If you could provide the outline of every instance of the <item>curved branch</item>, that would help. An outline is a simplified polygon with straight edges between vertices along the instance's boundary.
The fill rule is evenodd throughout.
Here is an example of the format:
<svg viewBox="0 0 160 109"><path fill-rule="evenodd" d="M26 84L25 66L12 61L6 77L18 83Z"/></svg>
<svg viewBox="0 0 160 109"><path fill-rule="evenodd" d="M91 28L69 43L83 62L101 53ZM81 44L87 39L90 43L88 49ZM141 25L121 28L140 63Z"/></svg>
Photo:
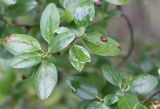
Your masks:
<svg viewBox="0 0 160 109"><path fill-rule="evenodd" d="M128 17L123 11L121 6L117 6L117 10L118 8L122 13L122 15L121 15L125 20L129 29L130 37L130 46L127 54L126 55L125 57L124 55L122 62L119 62L121 63L117 66L121 66L122 65L128 60L132 53L134 48L134 43L135 45L134 40L134 30L130 20Z"/></svg>
<svg viewBox="0 0 160 109"><path fill-rule="evenodd" d="M140 102L143 104L144 104L148 101L152 99L152 98L160 93L160 90L157 90L157 91L147 97L142 101Z"/></svg>

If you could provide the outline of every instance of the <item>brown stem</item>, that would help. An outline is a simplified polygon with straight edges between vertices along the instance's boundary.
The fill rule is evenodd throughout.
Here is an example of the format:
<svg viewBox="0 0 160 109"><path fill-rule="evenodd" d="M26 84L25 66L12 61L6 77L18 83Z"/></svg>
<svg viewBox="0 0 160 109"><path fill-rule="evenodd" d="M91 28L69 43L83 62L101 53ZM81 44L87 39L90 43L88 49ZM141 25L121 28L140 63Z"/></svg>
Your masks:
<svg viewBox="0 0 160 109"><path fill-rule="evenodd" d="M125 20L129 29L130 37L130 45L128 53L127 53L125 57L124 55L122 62L119 63L121 64L117 65L120 67L122 65L128 60L132 53L134 48L134 30L130 20L127 15L123 12L123 10L121 6L117 6L117 10L118 8L122 13L122 15L121 15Z"/></svg>
<svg viewBox="0 0 160 109"><path fill-rule="evenodd" d="M156 91L147 97L142 101L140 102L143 104L144 104L148 101L150 100L155 96L160 93L160 90L158 90Z"/></svg>

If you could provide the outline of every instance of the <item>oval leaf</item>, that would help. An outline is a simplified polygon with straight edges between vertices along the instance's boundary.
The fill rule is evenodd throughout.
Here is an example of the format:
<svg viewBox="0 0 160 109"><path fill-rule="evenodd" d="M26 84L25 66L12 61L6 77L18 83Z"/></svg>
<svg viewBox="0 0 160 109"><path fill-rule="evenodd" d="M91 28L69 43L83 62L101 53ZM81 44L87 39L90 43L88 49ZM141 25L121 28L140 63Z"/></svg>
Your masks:
<svg viewBox="0 0 160 109"><path fill-rule="evenodd" d="M0 4L3 4L8 6L11 5L15 4L17 0L0 0Z"/></svg>
<svg viewBox="0 0 160 109"><path fill-rule="evenodd" d="M39 42L34 38L30 36L22 34L12 34L11 36L6 38L4 42L4 44L9 51L15 55L24 53L37 51L41 50L41 48Z"/></svg>
<svg viewBox="0 0 160 109"><path fill-rule="evenodd" d="M17 0L16 4L12 5L11 5L8 7L7 8L5 11L5 14L4 15L8 17L12 17L11 18L26 14L27 13L33 10L37 5L37 4L36 0ZM7 1L9 0L5 0Z"/></svg>
<svg viewBox="0 0 160 109"><path fill-rule="evenodd" d="M87 35L84 41L85 43L85 44L92 53L103 56L114 56L121 55L121 50L120 46L116 41L111 38L103 36L101 34L95 32L91 33L87 34Z"/></svg>
<svg viewBox="0 0 160 109"><path fill-rule="evenodd" d="M154 89L155 89L158 84L158 79L155 77L151 75L142 75L138 76L135 80L133 80L132 84L133 88L137 93L142 94L146 94L150 92Z"/></svg>
<svg viewBox="0 0 160 109"><path fill-rule="evenodd" d="M81 46L75 44L70 48L69 55L70 61L74 68L78 70L78 71L82 71L83 68L86 62L90 62L91 60L90 53L89 55L88 51Z"/></svg>
<svg viewBox="0 0 160 109"><path fill-rule="evenodd" d="M67 84L72 88L73 92L83 99L89 100L93 100L94 99L98 96L98 92L96 87L95 87L89 83L88 79L84 79L83 77L72 76L74 77L70 77L67 81Z"/></svg>
<svg viewBox="0 0 160 109"><path fill-rule="evenodd" d="M127 5L132 2L131 1L131 0L104 0L112 4L119 5Z"/></svg>
<svg viewBox="0 0 160 109"><path fill-rule="evenodd" d="M136 96L132 95L126 95L124 96L119 100L118 105L118 109L134 109L134 108L139 102L138 98Z"/></svg>
<svg viewBox="0 0 160 109"><path fill-rule="evenodd" d="M49 43L54 36L54 32L59 26L60 22L60 18L58 10L55 4L54 3L50 3L43 12L41 18L40 23L40 27L43 38Z"/></svg>
<svg viewBox="0 0 160 109"><path fill-rule="evenodd" d="M75 36L72 32L68 31L69 32L66 32L59 34L51 40L50 46L49 44L52 53L55 53L60 51L68 46L75 38Z"/></svg>
<svg viewBox="0 0 160 109"><path fill-rule="evenodd" d="M102 71L104 76L108 82L110 82L112 85L119 86L122 84L122 76L119 74L121 73L119 73L112 68L111 66L103 65L101 68Z"/></svg>
<svg viewBox="0 0 160 109"><path fill-rule="evenodd" d="M55 64L50 63L46 61L44 61L39 68L34 77L35 81L34 82L37 93L40 99L44 100L48 98L52 92L52 91L54 88L57 82L57 78L58 76L56 68L54 65Z"/></svg>
<svg viewBox="0 0 160 109"><path fill-rule="evenodd" d="M89 1L81 3L79 7L76 8L74 17L76 25L80 27L84 27L88 26L88 25L91 20L92 22L95 15L95 10L93 2L90 2Z"/></svg>
<svg viewBox="0 0 160 109"><path fill-rule="evenodd" d="M31 67L41 62L42 61L42 57L39 53L35 52L31 52L33 53L28 53L17 55L12 59L10 61L10 66L13 68L26 68Z"/></svg>
<svg viewBox="0 0 160 109"><path fill-rule="evenodd" d="M111 108L104 104L105 103L95 101L93 102L91 102L87 107L87 109L111 109Z"/></svg>
<svg viewBox="0 0 160 109"><path fill-rule="evenodd" d="M139 103L140 104L138 104L133 108L136 109L149 109L147 107Z"/></svg>

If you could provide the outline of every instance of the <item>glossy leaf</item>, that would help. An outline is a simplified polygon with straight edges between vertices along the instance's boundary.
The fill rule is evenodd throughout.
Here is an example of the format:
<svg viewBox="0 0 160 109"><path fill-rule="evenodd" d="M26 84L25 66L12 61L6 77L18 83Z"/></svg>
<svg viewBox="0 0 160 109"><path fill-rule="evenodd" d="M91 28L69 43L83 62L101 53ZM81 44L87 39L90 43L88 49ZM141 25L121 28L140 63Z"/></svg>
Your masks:
<svg viewBox="0 0 160 109"><path fill-rule="evenodd" d="M99 33L94 32L92 33L87 34L85 39L84 41L89 50L93 53L98 55L105 56L114 56L121 55L121 50L120 46L114 39L107 37L104 36Z"/></svg>
<svg viewBox="0 0 160 109"><path fill-rule="evenodd" d="M98 93L97 88L92 85L88 82L86 81L89 81L81 77L77 77L73 76L74 77L70 77L67 81L67 84L72 88L73 92L83 99L90 100L91 100L95 99L98 95Z"/></svg>
<svg viewBox="0 0 160 109"><path fill-rule="evenodd" d="M81 46L75 44L70 48L69 55L70 61L74 68L78 70L78 71L82 71L83 68L86 62L90 62L91 60L90 53L89 55L88 51Z"/></svg>
<svg viewBox="0 0 160 109"><path fill-rule="evenodd" d="M15 4L17 0L0 0L0 4L3 4L8 6L11 5Z"/></svg>
<svg viewBox="0 0 160 109"><path fill-rule="evenodd" d="M11 5L8 7L7 8L5 11L5 16L13 18L14 17L15 17L26 14L32 10L37 6L37 4L36 0L17 0L16 4L12 5Z"/></svg>
<svg viewBox="0 0 160 109"><path fill-rule="evenodd" d="M57 28L54 32L58 34L64 33L70 31L69 28L64 27L61 27Z"/></svg>
<svg viewBox="0 0 160 109"><path fill-rule="evenodd" d="M132 109L149 109L147 107L139 103L140 104L138 104Z"/></svg>
<svg viewBox="0 0 160 109"><path fill-rule="evenodd" d="M45 61L44 61L39 68L36 73L34 77L34 79L36 91L40 99L44 100L48 98L51 94L57 83L58 76L57 71L55 65L49 62Z"/></svg>
<svg viewBox="0 0 160 109"><path fill-rule="evenodd" d="M85 33L85 28L81 27L83 28L77 28L71 27L73 28L70 28L73 33L74 33L76 37L80 37L84 35Z"/></svg>
<svg viewBox="0 0 160 109"><path fill-rule="evenodd" d="M86 27L89 23L89 22L93 20L95 14L95 10L93 2L90 2L89 1L81 3L79 7L76 8L74 17L76 25L80 27Z"/></svg>
<svg viewBox="0 0 160 109"><path fill-rule="evenodd" d="M134 108L139 102L138 98L136 96L132 95L126 95L122 97L118 103L118 109L134 109Z"/></svg>
<svg viewBox="0 0 160 109"><path fill-rule="evenodd" d="M104 0L106 1L113 4L118 5L127 5L132 2L130 1L132 0Z"/></svg>
<svg viewBox="0 0 160 109"><path fill-rule="evenodd" d="M92 102L87 106L87 109L111 109L111 108L104 104L104 103L96 101Z"/></svg>
<svg viewBox="0 0 160 109"><path fill-rule="evenodd" d="M119 97L118 96L114 94L112 94L105 96L104 101L104 102L106 105L110 105L114 104L119 101Z"/></svg>
<svg viewBox="0 0 160 109"><path fill-rule="evenodd" d="M12 59L10 61L10 66L13 68L26 68L31 67L41 62L42 61L42 57L39 53L35 52L31 52L33 53L28 53L17 55Z"/></svg>
<svg viewBox="0 0 160 109"><path fill-rule="evenodd" d="M158 84L158 79L155 77L151 75L142 75L138 76L135 80L134 79L132 85L134 90L138 93L141 94L146 94L150 92L154 89L155 89Z"/></svg>
<svg viewBox="0 0 160 109"><path fill-rule="evenodd" d="M102 71L104 76L108 82L110 82L112 85L119 86L122 84L122 76L119 74L121 73L119 73L112 68L111 66L103 65L101 68Z"/></svg>
<svg viewBox="0 0 160 109"><path fill-rule="evenodd" d="M60 51L67 47L75 38L75 36L72 32L68 31L69 32L66 32L59 34L51 40L51 42L49 46L52 53L55 53Z"/></svg>
<svg viewBox="0 0 160 109"><path fill-rule="evenodd" d="M160 67L158 70L158 74L160 75Z"/></svg>
<svg viewBox="0 0 160 109"><path fill-rule="evenodd" d="M60 18L58 10L55 4L54 3L50 3L45 9L42 14L40 22L40 27L43 38L49 43L54 36L54 32L59 26L60 22Z"/></svg>
<svg viewBox="0 0 160 109"><path fill-rule="evenodd" d="M41 50L41 48L39 42L34 38L30 36L22 34L12 34L12 35L8 37L4 40L4 44L8 50L12 53L16 55L19 54L25 53L28 52L32 52Z"/></svg>

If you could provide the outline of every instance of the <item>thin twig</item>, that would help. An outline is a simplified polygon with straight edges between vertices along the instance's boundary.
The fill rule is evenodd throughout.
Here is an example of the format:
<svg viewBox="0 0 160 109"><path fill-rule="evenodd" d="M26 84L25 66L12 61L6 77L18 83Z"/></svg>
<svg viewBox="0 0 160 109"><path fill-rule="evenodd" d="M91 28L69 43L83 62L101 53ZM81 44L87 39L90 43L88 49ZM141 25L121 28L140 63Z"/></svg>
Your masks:
<svg viewBox="0 0 160 109"><path fill-rule="evenodd" d="M143 104L144 104L148 101L150 100L155 96L160 93L160 90L158 90L156 91L147 97L142 101L140 102Z"/></svg>
<svg viewBox="0 0 160 109"><path fill-rule="evenodd" d="M134 48L134 30L131 22L127 15L123 12L123 10L121 6L117 6L117 10L118 8L122 13L122 15L121 15L125 20L129 29L130 37L130 45L128 53L127 53L125 57L124 55L122 62L119 62L121 63L117 66L120 67L122 65L128 60L132 53Z"/></svg>

